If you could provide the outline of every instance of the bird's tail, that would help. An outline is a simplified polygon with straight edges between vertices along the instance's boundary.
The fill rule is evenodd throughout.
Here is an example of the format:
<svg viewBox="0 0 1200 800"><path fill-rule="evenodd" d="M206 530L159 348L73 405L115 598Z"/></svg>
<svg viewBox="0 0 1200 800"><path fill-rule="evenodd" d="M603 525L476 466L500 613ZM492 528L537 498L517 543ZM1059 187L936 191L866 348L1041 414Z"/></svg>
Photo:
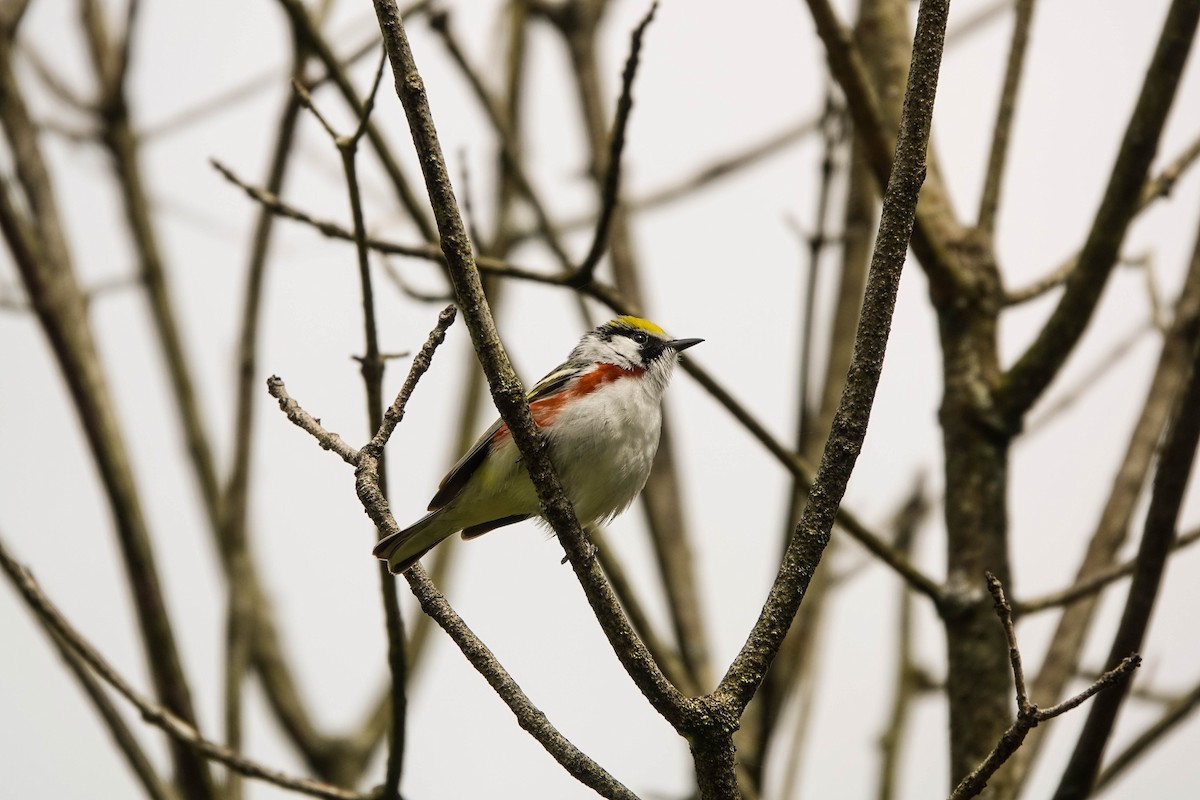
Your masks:
<svg viewBox="0 0 1200 800"><path fill-rule="evenodd" d="M374 548L373 553L377 558L387 561L391 573L399 575L412 567L431 549L440 542L454 533L456 529L447 527L442 517L442 510L429 513L407 528L381 539Z"/></svg>

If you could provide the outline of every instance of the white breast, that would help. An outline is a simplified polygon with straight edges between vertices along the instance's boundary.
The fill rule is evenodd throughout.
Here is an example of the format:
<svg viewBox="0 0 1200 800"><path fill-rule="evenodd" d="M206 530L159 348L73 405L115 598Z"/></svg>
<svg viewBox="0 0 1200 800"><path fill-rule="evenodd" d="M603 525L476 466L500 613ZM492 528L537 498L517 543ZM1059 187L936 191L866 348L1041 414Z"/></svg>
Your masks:
<svg viewBox="0 0 1200 800"><path fill-rule="evenodd" d="M620 378L597 391L567 404L555 421L549 437L550 453L581 521L599 521L611 518L625 509L645 485L657 450L661 425L661 396L665 381L647 375L641 378Z"/></svg>

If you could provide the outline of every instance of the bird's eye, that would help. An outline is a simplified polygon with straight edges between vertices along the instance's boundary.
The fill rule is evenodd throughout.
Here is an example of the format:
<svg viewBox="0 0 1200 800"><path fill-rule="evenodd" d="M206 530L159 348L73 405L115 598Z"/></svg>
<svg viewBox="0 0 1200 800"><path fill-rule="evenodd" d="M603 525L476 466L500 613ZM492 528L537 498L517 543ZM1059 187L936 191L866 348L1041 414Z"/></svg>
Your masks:
<svg viewBox="0 0 1200 800"><path fill-rule="evenodd" d="M631 337L636 343L641 344L645 344L649 338L647 334L643 332L634 332Z"/></svg>

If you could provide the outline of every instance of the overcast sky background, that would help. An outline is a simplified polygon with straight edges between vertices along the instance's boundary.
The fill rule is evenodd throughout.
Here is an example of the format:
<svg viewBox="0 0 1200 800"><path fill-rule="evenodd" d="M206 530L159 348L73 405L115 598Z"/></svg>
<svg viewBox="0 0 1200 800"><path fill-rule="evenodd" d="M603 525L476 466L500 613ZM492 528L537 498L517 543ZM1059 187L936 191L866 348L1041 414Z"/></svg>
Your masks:
<svg viewBox="0 0 1200 800"><path fill-rule="evenodd" d="M132 68L134 118L148 131L259 73L278 78L247 99L149 140L144 156L178 310L222 465L228 463L232 427L233 357L250 225L258 209L208 165L213 157L260 184L286 86L287 26L273 2L145 3ZM675 335L707 339L688 354L717 377L779 437L792 438L803 250L788 220L811 228L820 148L814 137L687 200L641 215L634 226L650 316ZM1005 284L1018 287L1052 269L1084 241L1168 3L1046 0L1038 4L998 228ZM385 682L385 645L370 527L354 496L352 472L286 421L264 389L258 397L252 543L303 688L323 726L354 726ZM679 797L691 781L687 747L640 697L609 650L557 545L530 523L470 543L445 594L563 734L644 797ZM734 5L666 0L646 37L626 155L625 188L634 197L822 110L826 83L823 51L802 2L773 0ZM78 629L125 675L149 692L106 504L59 374L32 314L0 312L0 533ZM123 289L97 299L92 318L124 429L204 730L220 731L224 592L140 293ZM774 576L788 477L692 380L681 374L668 392L718 675L744 640ZM1159 344L1149 333L1070 412L1013 450L1010 501L1016 597L1028 597L1069 584L1144 395ZM99 721L8 583L0 591L0 770L12 798L112 798L136 795L136 785ZM353 248L280 221L269 266L260 371L281 376L301 404L357 446L368 436L356 362L363 343ZM405 797L591 797L517 727L507 709L441 633L411 695ZM798 797L871 797L891 683L897 579L869 561L833 604L822 652L816 716ZM845 504L874 525L884 523L921 470L940 486L940 353L923 275L909 262L869 436ZM1007 16L946 50L933 134L959 214L974 217L1012 21ZM526 146L535 183L562 219L592 208L565 56L555 36L541 28L531 41ZM448 463L470 343L458 324L417 393L393 442L392 505L401 524L418 517ZM45 140L80 279L89 286L133 273L121 209L99 149L50 136ZM420 20L409 31L460 196L468 193L486 231L494 140L440 43ZM1174 693L1200 681L1194 608L1200 604L1200 551L1171 560L1138 681ZM500 328L519 372L530 384L562 359L585 328L568 296L556 288L512 284L499 311ZM1124 253L1152 256L1160 302L1174 302L1200 219L1200 181L1192 172L1136 223ZM1150 316L1144 272L1117 270L1082 348L1040 407L1045 408ZM326 219L349 220L336 150L309 116L284 197ZM1111 791L1111 797L1176 797L1200 784L1200 724L1193 718ZM913 716L901 797L915 799L946 795L946 707L932 694ZM81 92L91 86L73 3L34 1L22 33ZM439 310L404 298L381 280L377 293L385 351L416 350ZM495 64L500 53L495 3L444 3L475 64ZM1160 167L1200 133L1200 59L1193 53L1159 153ZM415 243L371 157L361 165L370 231ZM300 773L251 682L246 755ZM614 99L630 31L648 4L619 0L607 18L605 87ZM637 507L612 525L610 535L640 587L653 586L653 566ZM1030 798L1049 793L1086 711L1057 720ZM328 26L345 52L366 41L375 25L369 2L341 0ZM1053 305L1053 295L1006 315L1001 335L1006 359L1019 354ZM377 114L415 183L418 174L399 103L385 80ZM939 677L944 671L944 638L930 608L919 601L919 662ZM1055 615L1037 616L1018 629L1029 668L1039 664ZM943 529L935 520L919 540L918 563L934 576L943 574ZM1155 707L1130 701L1121 718L1118 746L1158 715ZM1108 631L1089 643L1089 667L1101 665L1125 588L1104 603ZM406 277L425 290L443 288L433 265L401 262ZM321 91L316 101L344 131L352 127L339 99ZM829 567L852 569L868 557L850 542ZM548 253L530 246L513 254L519 264L552 267ZM70 120L44 93L31 98L40 118ZM955 0L950 29L986 3ZM388 370L385 394L395 393L408 367L403 360ZM249 781L251 800L283 797L282 790ZM1200 522L1193 479L1183 528ZM16 284L15 268L2 252L0 281ZM370 57L353 74L365 90L374 64ZM160 736L143 737L165 769ZM590 233L569 240L582 255ZM646 596L660 620L662 598Z"/></svg>

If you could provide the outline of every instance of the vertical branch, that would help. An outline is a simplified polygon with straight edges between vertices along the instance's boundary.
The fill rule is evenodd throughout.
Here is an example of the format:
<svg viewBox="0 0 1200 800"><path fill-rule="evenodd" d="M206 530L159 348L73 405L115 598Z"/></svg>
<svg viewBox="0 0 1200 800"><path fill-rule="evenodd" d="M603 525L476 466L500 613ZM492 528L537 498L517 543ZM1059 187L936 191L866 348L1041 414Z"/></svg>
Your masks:
<svg viewBox="0 0 1200 800"><path fill-rule="evenodd" d="M529 9L527 0L516 0L507 4L507 42L503 98L497 105L500 141L495 151L499 170L495 198L496 206L495 229L487 242L477 243L482 255L502 259L507 257L514 241L514 210L521 183L517 167L504 154L511 151L518 165L522 162L521 110L526 78ZM464 453L469 449L477 435L486 392L486 377L472 362L461 397L454 453ZM435 584L442 585L460 549L451 539L433 551L429 573ZM410 668L417 663L431 623L430 616L422 615L416 619L410 639ZM503 299L505 282L493 276L480 276L485 292L494 309ZM448 27L444 29L448 46L452 41Z"/></svg>
<svg viewBox="0 0 1200 800"><path fill-rule="evenodd" d="M1168 556L1174 542L1180 510L1200 439L1200 341L1193 345L1189 379L1172 415L1162 447L1133 577L1122 618L1112 642L1107 663L1110 668L1120 661L1122 653L1139 650L1147 632ZM1056 800L1075 800L1089 796L1118 712L1128 690L1127 682L1101 696L1093 705L1054 796Z"/></svg>
<svg viewBox="0 0 1200 800"><path fill-rule="evenodd" d="M1163 338L1159 357L1140 412L1084 555L1076 571L1075 583L1089 578L1114 563L1127 537L1128 530L1152 464L1156 448L1183 386L1191 351L1197 339L1200 316L1200 236L1197 236L1171 326ZM1049 647L1031 687L1034 702L1041 704L1053 703L1059 698L1078 668L1086 638L1099 605L1099 596L1095 595L1072 604L1063 610ZM1022 782L1026 780L1045 737L1035 730L1009 768Z"/></svg>
<svg viewBox="0 0 1200 800"><path fill-rule="evenodd" d="M363 118L364 108L342 64L317 26L302 0L278 0L289 21L298 40L326 70L328 79L333 83L356 118ZM374 124L368 123L365 134L394 188L398 200L408 213L411 221L420 232L424 242L436 239L436 232L428 217L423 201L413 191L392 152L386 137ZM420 7L428 3L417 2L415 7Z"/></svg>
<svg viewBox="0 0 1200 800"><path fill-rule="evenodd" d="M717 690L740 712L756 692L797 611L828 541L835 515L863 442L885 353L898 284L914 222L916 204L925 172L924 166L949 6L945 0L924 0L919 9L910 71L892 172L883 200L883 209L850 371L804 514L758 620Z"/></svg>
<svg viewBox="0 0 1200 800"><path fill-rule="evenodd" d="M249 554L247 536L247 515L255 421L253 410L255 389L259 385L258 348L261 305L276 216L263 206L256 217L250 242L235 357L234 427L231 446L232 464L223 486L218 544L231 592L245 592L252 612L251 658L269 704L287 737L299 750L307 765L319 776L335 784L350 784L357 780L366 761L367 751L347 752L342 741L322 735L307 710L281 642L268 599ZM275 131L264 189L276 197L280 194L291 160L301 106L299 96L290 91L285 99ZM291 71L293 81L302 82L310 42L294 23L292 31L293 61Z"/></svg>
<svg viewBox="0 0 1200 800"><path fill-rule="evenodd" d="M1008 59L994 127L992 141L976 225L981 230L990 234L994 231L1015 109L1034 7L1035 0L1017 0L1015 6L1015 19Z"/></svg>
<svg viewBox="0 0 1200 800"><path fill-rule="evenodd" d="M383 420L382 386L384 363L378 344L372 284L365 241L365 231L355 159L357 144L367 125L386 61L382 53L373 88L364 107L359 129L351 138L339 141L351 205L361 286L364 319L365 353L361 361L362 373L366 390L370 431L378 430ZM400 612L396 584L385 563L378 564L388 640L388 660L391 677L391 739L387 761L384 797L399 797L399 786L403 765L407 705L406 686L407 661L403 622ZM378 458L378 474L381 490L386 498L387 487L385 454L381 451ZM379 537L385 536L384 531L378 531Z"/></svg>
<svg viewBox="0 0 1200 800"><path fill-rule="evenodd" d="M913 651L915 638L912 591L902 583L899 587L896 654L894 663L895 671L894 694L885 729L880 738L880 760L877 800L891 800L897 793L906 729L913 705L922 684ZM898 551L907 555L911 554L921 521L928 509L928 502L923 481L918 481L909 500L896 516L896 535L894 545Z"/></svg>
<svg viewBox="0 0 1200 800"><path fill-rule="evenodd" d="M252 598L245 589L249 571L243 559L238 557L230 574L225 625L224 698L225 743L233 752L241 752L243 741L243 683L246 677L251 657L251 641L254 634ZM232 769L227 771L223 800L241 800L243 796L242 774Z"/></svg>
<svg viewBox="0 0 1200 800"><path fill-rule="evenodd" d="M357 167L358 145L368 126L386 61L386 53L381 53L373 85L362 107L358 125L352 135L342 136L337 134L312 103L312 98L304 87L297 83L295 88L303 105L315 115L330 135L340 155L349 197L360 286L364 333L364 354L358 358L365 391L369 432L377 436L384 424L383 381L385 362L379 346L373 284L371 277L365 225ZM390 704L391 732L383 794L384 798L398 798L405 745L407 656L405 648L403 620L400 613L396 584L385 563L378 563L388 642L388 659L391 678ZM381 446L371 453L381 501L387 502L387 478L385 454ZM386 535L383 530L377 528L378 539Z"/></svg>
<svg viewBox="0 0 1200 800"><path fill-rule="evenodd" d="M29 112L12 68L14 27L0 31L0 130L5 136L30 215L26 220L11 199L8 186L0 187L0 228L10 247L27 293L68 388L106 494L139 625L143 654L158 696L169 709L190 723L196 720L192 700L162 591L152 545L129 459L87 317L85 298L76 278L49 175ZM208 800L214 796L208 765L192 751L176 742L171 747L180 785L188 800Z"/></svg>

